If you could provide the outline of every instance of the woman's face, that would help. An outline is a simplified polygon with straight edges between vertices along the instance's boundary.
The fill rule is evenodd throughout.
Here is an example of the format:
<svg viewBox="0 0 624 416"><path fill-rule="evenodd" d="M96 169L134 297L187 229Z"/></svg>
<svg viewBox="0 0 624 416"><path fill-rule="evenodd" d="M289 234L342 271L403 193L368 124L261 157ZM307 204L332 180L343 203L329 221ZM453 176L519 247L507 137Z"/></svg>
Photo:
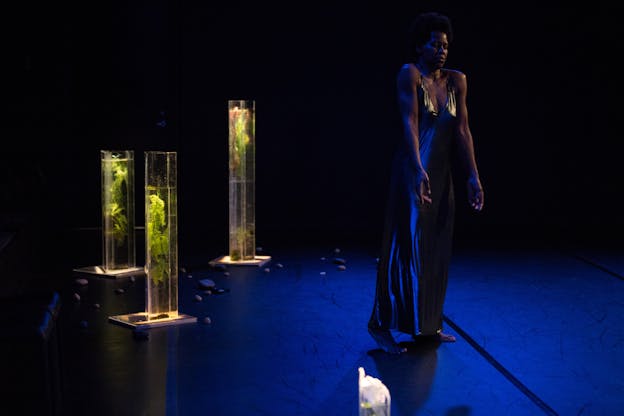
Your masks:
<svg viewBox="0 0 624 416"><path fill-rule="evenodd" d="M446 33L438 31L431 32L429 40L419 48L420 59L431 69L439 69L443 67L447 58L449 42L448 42Z"/></svg>

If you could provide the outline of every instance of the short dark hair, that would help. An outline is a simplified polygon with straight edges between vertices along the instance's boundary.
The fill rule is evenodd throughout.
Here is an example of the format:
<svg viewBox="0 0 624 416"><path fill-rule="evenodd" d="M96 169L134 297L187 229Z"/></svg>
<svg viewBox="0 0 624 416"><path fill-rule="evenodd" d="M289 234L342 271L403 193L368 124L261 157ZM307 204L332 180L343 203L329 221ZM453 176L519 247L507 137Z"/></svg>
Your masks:
<svg viewBox="0 0 624 416"><path fill-rule="evenodd" d="M445 33L449 42L452 42L453 38L453 31L451 22L449 17L437 12L425 12L416 16L416 17L412 22L408 32L408 54L410 57L417 58L415 50L417 46L423 46L430 38L432 31L439 31Z"/></svg>

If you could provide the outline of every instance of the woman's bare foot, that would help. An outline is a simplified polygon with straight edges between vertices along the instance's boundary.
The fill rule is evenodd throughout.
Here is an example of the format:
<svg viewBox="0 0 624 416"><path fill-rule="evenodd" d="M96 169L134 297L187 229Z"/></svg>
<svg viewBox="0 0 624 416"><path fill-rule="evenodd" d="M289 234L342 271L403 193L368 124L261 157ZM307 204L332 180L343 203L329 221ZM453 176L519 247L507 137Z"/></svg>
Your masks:
<svg viewBox="0 0 624 416"><path fill-rule="evenodd" d="M442 342L455 342L456 340L455 336L441 332L438 333L441 343Z"/></svg>
<svg viewBox="0 0 624 416"><path fill-rule="evenodd" d="M391 354L399 354L405 352L407 349L399 346L394 339L390 331L379 328L368 326L368 332L377 343L379 348Z"/></svg>

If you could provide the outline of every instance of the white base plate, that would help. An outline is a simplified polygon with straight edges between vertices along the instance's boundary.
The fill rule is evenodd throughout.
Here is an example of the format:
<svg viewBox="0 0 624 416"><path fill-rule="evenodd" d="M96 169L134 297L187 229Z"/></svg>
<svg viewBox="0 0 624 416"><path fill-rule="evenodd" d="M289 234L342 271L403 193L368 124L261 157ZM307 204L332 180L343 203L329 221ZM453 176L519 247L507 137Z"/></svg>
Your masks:
<svg viewBox="0 0 624 416"><path fill-rule="evenodd" d="M148 329L150 328L198 322L196 317L183 314L179 314L174 318L168 318L147 320L147 315L144 311L139 313L111 316L108 318L110 322L133 328L143 328Z"/></svg>
<svg viewBox="0 0 624 416"><path fill-rule="evenodd" d="M125 277L137 275L144 275L145 271L143 267L139 267L120 269L110 270L106 270L101 266L89 266L85 267L73 269L74 272L91 274L106 277L116 278L121 277Z"/></svg>
<svg viewBox="0 0 624 416"><path fill-rule="evenodd" d="M261 267L271 261L271 256L262 256L256 255L253 259L232 261L229 255L225 255L227 256L222 256L210 261L209 264L212 266L219 264L223 265L240 266L254 266Z"/></svg>

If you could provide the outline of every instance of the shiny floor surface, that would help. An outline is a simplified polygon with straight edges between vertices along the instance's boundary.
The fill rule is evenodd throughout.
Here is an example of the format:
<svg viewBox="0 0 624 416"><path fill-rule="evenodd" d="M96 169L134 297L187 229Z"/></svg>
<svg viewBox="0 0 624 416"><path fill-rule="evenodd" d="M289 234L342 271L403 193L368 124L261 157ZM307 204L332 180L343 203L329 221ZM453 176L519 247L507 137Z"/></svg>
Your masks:
<svg viewBox="0 0 624 416"><path fill-rule="evenodd" d="M59 323L61 348L64 415L358 415L358 367L382 381L391 391L391 415L443 415L447 416L512 415L624 415L624 256L618 253L540 249L457 249L452 260L445 310L445 330L457 336L457 343L412 342L408 336L397 334L409 351L399 356L390 356L378 350L366 330L375 285L376 251L353 247L293 248L265 250L272 260L266 267L228 266L226 271L209 268L208 261L225 253L215 252L180 265L187 271L180 274L179 311L197 318L198 322L148 329L146 339L135 339L132 329L108 321L109 316L144 311L145 279L88 277L87 286L75 285L72 277L62 295L63 310ZM207 295L198 285L201 279L211 279L224 293ZM334 258L345 260L346 270L340 270Z"/></svg>

